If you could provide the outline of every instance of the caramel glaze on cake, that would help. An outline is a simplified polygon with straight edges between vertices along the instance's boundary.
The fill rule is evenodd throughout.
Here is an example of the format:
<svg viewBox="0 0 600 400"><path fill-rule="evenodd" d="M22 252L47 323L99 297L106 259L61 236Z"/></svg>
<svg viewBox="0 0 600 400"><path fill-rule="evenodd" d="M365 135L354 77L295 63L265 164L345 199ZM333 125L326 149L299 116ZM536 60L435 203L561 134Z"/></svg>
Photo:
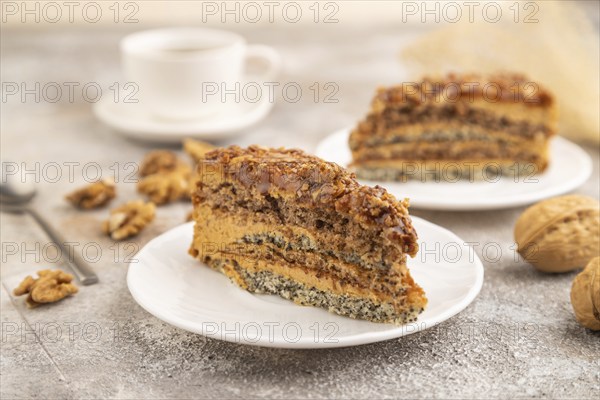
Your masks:
<svg viewBox="0 0 600 400"><path fill-rule="evenodd" d="M501 173L530 174L544 171L549 163L548 147L550 138L556 133L557 115L552 95L538 84L527 80L524 76L513 74L501 74L485 77L475 75L450 75L440 79L425 78L421 83L407 83L393 87L379 89L372 102L371 110L364 120L352 131L349 142L353 157L352 166L360 178L371 179L400 180L407 178L422 178L425 172L435 175L450 166L463 175L471 175L486 169L498 169Z"/></svg>
<svg viewBox="0 0 600 400"><path fill-rule="evenodd" d="M342 315L379 322L403 323L414 321L427 302L422 289L414 283L406 266L406 255L415 256L418 250L417 237L407 210L408 201L398 201L381 187L369 187L358 184L354 176L339 166L306 154L300 150L270 149L254 146L245 149L232 147L210 151L198 166L198 180L192 196L195 224L191 255L228 276L234 283L251 292L276 294L300 304L322 307Z"/></svg>

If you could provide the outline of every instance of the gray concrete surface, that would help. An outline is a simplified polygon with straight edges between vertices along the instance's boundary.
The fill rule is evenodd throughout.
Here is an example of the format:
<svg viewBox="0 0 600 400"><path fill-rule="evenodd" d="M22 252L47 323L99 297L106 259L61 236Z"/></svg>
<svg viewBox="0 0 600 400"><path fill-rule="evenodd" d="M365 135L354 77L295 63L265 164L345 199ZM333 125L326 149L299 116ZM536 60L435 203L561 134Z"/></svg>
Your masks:
<svg viewBox="0 0 600 400"><path fill-rule="evenodd" d="M128 171L124 163L138 160L152 147L123 138L94 119L89 102L80 99L55 103L12 100L2 103L2 159L26 163L29 170L39 162L40 193L33 205L47 216L68 241L76 242L78 252L89 242L103 250L93 266L102 283L82 289L77 296L48 307L27 310L22 299L12 297L11 291L24 276L47 266L59 266L45 237L28 217L2 214L1 233L2 244L1 293L2 333L0 366L1 398L396 398L599 398L600 336L579 326L574 317L568 297L573 273L555 276L540 274L520 260L514 261L512 227L522 208L487 212L458 213L412 210L413 214L447 227L466 240L482 244L475 249L485 263L485 282L480 295L465 311L437 327L397 340L351 348L311 351L295 351L259 348L218 341L180 330L157 320L136 304L126 288L127 255L153 237L181 223L191 206L180 204L159 208L156 222L135 240L117 247L99 232L107 211L76 212L65 203L61 196L83 182L83 165L98 162L105 174L112 174L110 167L117 161L121 180ZM332 30L277 33L267 30L246 32L250 41L274 45L286 59L282 81L297 81L306 89L314 82L336 82L340 87L337 104L316 104L309 95L296 104L279 101L267 119L241 137L227 142L296 146L312 151L319 139L338 128L353 124L365 111L374 86L404 79L397 57L400 44L411 37L384 28L369 32ZM45 33L12 33L2 35L2 80L13 82L99 82L105 87L122 78L118 64L117 40L125 33L88 30ZM576 192L598 197L598 149L587 148L594 161L594 176ZM118 183L119 202L135 198L134 184ZM502 250L500 257L482 254L483 244L497 242ZM53 184L48 164L59 163L63 178ZM78 162L71 184L65 162ZM89 257L96 257L88 245Z"/></svg>

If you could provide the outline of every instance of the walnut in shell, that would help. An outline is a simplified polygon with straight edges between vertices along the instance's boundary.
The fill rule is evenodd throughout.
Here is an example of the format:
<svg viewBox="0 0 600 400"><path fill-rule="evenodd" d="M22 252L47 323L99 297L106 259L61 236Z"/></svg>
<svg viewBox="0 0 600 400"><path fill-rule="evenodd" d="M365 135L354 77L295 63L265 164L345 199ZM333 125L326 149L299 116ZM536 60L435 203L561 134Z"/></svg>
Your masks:
<svg viewBox="0 0 600 400"><path fill-rule="evenodd" d="M112 179L104 179L90 184L67 195L65 198L74 206L81 209L90 209L102 207L112 200L116 196L115 184Z"/></svg>
<svg viewBox="0 0 600 400"><path fill-rule="evenodd" d="M566 272L585 266L588 261L600 254L600 209L599 202L593 198L577 195L567 195L546 200L529 207L517 220L514 232L515 240L518 246L518 251L524 259L541 271L555 273Z"/></svg>
<svg viewBox="0 0 600 400"><path fill-rule="evenodd" d="M583 271L576 276L572 284L571 292L570 296L572 305L577 319L580 324L592 330L600 330L600 258L596 257L589 263Z"/></svg>
<svg viewBox="0 0 600 400"><path fill-rule="evenodd" d="M39 278L35 279L29 275L12 291L15 296L27 295L26 303L29 308L34 308L41 304L56 302L74 294L78 292L78 288L72 283L73 276L60 270L42 270L38 272Z"/></svg>
<svg viewBox="0 0 600 400"><path fill-rule="evenodd" d="M128 202L120 207L111 210L110 215L108 220L104 222L103 229L113 240L120 240L131 237L136 235L150 223L154 219L156 206L151 202L146 203L140 200Z"/></svg>

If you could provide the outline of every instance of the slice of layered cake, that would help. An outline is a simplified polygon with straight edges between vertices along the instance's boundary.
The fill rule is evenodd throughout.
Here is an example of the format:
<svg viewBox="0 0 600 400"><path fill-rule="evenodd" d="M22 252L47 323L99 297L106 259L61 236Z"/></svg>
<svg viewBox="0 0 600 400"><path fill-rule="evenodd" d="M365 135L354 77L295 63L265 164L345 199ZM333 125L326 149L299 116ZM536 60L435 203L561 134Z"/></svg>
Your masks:
<svg viewBox="0 0 600 400"><path fill-rule="evenodd" d="M495 76L483 77L475 75L449 75L442 79L429 79L378 90L368 114L351 133L349 143L353 158L352 166L359 178L378 180L404 180L408 178L426 180L430 178L445 179L466 178L485 179L490 173L514 176L531 175L545 170L549 161L549 139L556 133L557 115L554 99L547 90L519 75L502 74Z"/></svg>
<svg viewBox="0 0 600 400"><path fill-rule="evenodd" d="M407 255L414 256L418 251L417 237L407 210L407 200L400 202L380 187L369 187L358 184L354 176L339 166L306 154L300 150L270 149L254 146L244 149L234 146L208 152L198 166L198 180L192 195L195 225L190 254L204 263L228 276L234 283L250 292L276 294L300 304L321 307L344 316L372 321L401 324L414 321L427 303L423 290L413 280L406 265Z"/></svg>

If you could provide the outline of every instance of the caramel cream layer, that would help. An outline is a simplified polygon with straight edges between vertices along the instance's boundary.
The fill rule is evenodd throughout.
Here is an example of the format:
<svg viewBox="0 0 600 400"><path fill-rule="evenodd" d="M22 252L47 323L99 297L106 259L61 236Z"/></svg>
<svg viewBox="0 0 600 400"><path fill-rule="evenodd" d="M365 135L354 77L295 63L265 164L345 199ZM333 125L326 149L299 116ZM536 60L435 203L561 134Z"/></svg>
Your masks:
<svg viewBox="0 0 600 400"><path fill-rule="evenodd" d="M382 169L396 170L403 173L417 175L421 172L425 175L428 171L435 172L445 171L450 172L454 170L457 166L465 172L470 171L480 171L485 168L492 167L501 168L508 171L517 165L528 164L535 166L536 170L530 173L541 172L547 167L547 164L540 162L539 164L531 163L517 163L512 159L497 159L487 159L484 161L477 159L466 159L458 161L447 160L435 161L411 160L394 159L386 160L365 160L352 166L357 169L364 168L375 170Z"/></svg>
<svg viewBox="0 0 600 400"><path fill-rule="evenodd" d="M537 148L533 148L529 145L509 145L498 143L478 141L459 141L453 142L401 143L397 143L384 146L361 148L353 151L354 164L370 160L402 159L407 160L426 160L430 161L441 160L459 160L472 159L482 161L493 159L511 159L515 161L522 161L535 162L546 157L548 151L546 143L539 144Z"/></svg>
<svg viewBox="0 0 600 400"><path fill-rule="evenodd" d="M546 108L530 107L517 103L504 103L488 101L481 99L474 99L473 101L449 102L442 101L436 102L430 102L419 105L409 104L401 104L380 108L370 114L375 116L389 115L392 110L409 110L409 115L417 115L425 110L432 110L426 113L435 113L443 110L454 109L459 113L456 118L463 116L469 111L488 116L493 119L503 119L513 122L519 123L524 122L535 125L541 124L555 127L557 122L558 114L555 107Z"/></svg>
<svg viewBox="0 0 600 400"><path fill-rule="evenodd" d="M349 295L358 298L367 299L376 304L390 304L396 309L398 313L412 308L417 309L424 308L427 303L427 301L421 288L417 286L412 286L402 295L389 296L377 294L375 292L346 285L344 286L339 285L337 280L328 276L324 277L316 277L312 271L307 271L300 268L293 268L287 263L281 263L276 260L258 260L256 263L245 269L251 272L259 272L265 270L285 277L308 287L309 288L313 287L319 290L332 293L336 295L343 296ZM246 284L242 276L240 276L233 265L225 260L225 265L221 271L242 288L247 288Z"/></svg>
<svg viewBox="0 0 600 400"><path fill-rule="evenodd" d="M194 247L204 255L222 252L232 255L237 254L241 260L247 259L251 261L257 258L263 258L280 252L289 262L298 261L305 268L313 268L317 272L336 273L339 279L354 282L366 287L371 287L381 279L389 280L389 285L384 285L387 290L393 292L397 290L403 276L407 276L407 269L404 263L406 258L401 258L386 271L363 268L354 263L350 263L341 259L334 249L316 248L310 251L305 251L288 249L287 244L279 248L274 245L257 245L250 243L245 239L266 234L272 234L276 233L289 243L297 243L299 237L314 241L314 236L304 228L296 226L286 226L267 224L256 221L249 221L236 215L227 215L220 213L207 214L212 211L205 206L199 209L202 223L196 227L196 238ZM322 250L330 250L330 254Z"/></svg>
<svg viewBox="0 0 600 400"><path fill-rule="evenodd" d="M227 218L231 214L238 214L242 218L267 226L289 229L293 226L298 232L308 237L315 247L327 248L338 253L347 254L358 254L361 263L367 268L388 269L391 264L405 261L406 256L393 238L386 237L385 233L372 227L365 228L346 218L340 218L322 210L309 210L295 206L291 203L279 204L275 199L267 200L263 198L251 202L247 202L239 197L239 192L234 192L234 186L222 186L219 190L213 193L202 202L203 212L210 212L223 218ZM380 242L379 246L373 245ZM353 240L347 240L351 236Z"/></svg>
<svg viewBox="0 0 600 400"><path fill-rule="evenodd" d="M377 126L375 131L365 130L365 132L353 131L350 138L350 149L357 149L363 147L370 147L405 142L441 142L471 140L479 140L489 142L503 142L509 144L534 144L547 142L548 138L544 132L539 131L529 136L524 136L511 134L501 129L492 130L475 124L467 124L457 121L446 122L440 121L428 121L430 122L406 124L387 129L383 125Z"/></svg>
<svg viewBox="0 0 600 400"><path fill-rule="evenodd" d="M253 271L267 270L302 283L303 284L342 295L347 294L387 302L398 300L401 304L405 297L415 291L422 294L422 290L416 286L408 275L406 266L397 263L389 274L378 274L373 271L368 271L330 256L322 256L323 266L332 265L337 266L337 271L325 268L320 269L307 267L306 263L288 261L276 256L263 257L268 251L264 250L259 258L247 253L240 254L239 249L236 245L244 236L276 231L283 233L281 227L250 222L245 225L237 218L233 217L225 218L221 215L213 217L204 210L200 209L201 223L196 225L193 246L198 252L198 258L202 260L213 260L217 259L226 260L232 266L235 260L241 267ZM305 234L302 228L295 233L293 228L285 228L287 234ZM362 285L352 285L345 283L355 279L361 281ZM389 290L384 291L376 290L376 286L385 285ZM307 252L306 258L312 256ZM230 274L234 274L233 270L229 270ZM294 258L300 258L297 253Z"/></svg>

